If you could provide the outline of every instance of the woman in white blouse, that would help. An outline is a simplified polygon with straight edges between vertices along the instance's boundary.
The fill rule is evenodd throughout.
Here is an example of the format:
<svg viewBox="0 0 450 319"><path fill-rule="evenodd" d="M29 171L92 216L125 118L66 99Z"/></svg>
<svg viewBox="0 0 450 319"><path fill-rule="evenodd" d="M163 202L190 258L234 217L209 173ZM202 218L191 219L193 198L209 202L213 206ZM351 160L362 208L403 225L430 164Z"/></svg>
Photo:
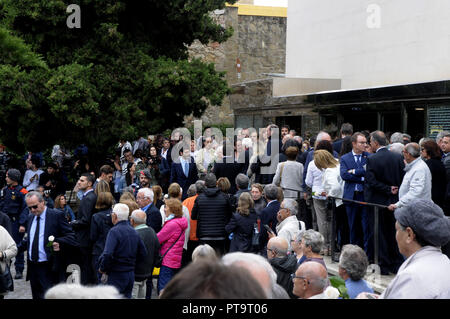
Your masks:
<svg viewBox="0 0 450 319"><path fill-rule="evenodd" d="M298 198L298 192L302 191L302 187L303 165L295 160L299 151L298 147L291 146L286 149L285 153L287 157L287 161L278 164L275 176L272 183L276 185L281 187L283 191L284 198ZM297 190L297 192L291 190Z"/></svg>
<svg viewBox="0 0 450 319"><path fill-rule="evenodd" d="M342 198L343 182L340 176L340 167L339 162L328 150L316 150L314 153L314 163L317 169L322 172L322 177L321 184L322 192L320 195L325 197L330 196ZM333 239L331 236L331 223L332 211L328 206L325 200L325 205L321 206L317 210L317 216L319 231L324 237L325 241L324 244L325 252L328 256L331 255L331 243ZM338 206L342 205L342 200L336 200L336 205Z"/></svg>

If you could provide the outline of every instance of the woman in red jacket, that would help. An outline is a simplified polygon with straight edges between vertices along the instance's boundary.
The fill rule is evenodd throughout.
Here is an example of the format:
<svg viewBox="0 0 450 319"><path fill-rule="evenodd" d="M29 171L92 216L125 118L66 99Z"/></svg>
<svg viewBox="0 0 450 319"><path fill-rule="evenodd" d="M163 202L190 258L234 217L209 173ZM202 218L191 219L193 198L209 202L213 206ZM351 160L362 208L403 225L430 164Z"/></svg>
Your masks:
<svg viewBox="0 0 450 319"><path fill-rule="evenodd" d="M161 256L165 255L163 259L158 280L158 295L163 288L164 288L174 275L178 272L181 267L181 263L184 243L185 239L184 233L188 226L187 221L183 216L182 208L182 204L179 200L170 198L165 201L165 211L166 219L163 227L157 236L161 246L160 252Z"/></svg>

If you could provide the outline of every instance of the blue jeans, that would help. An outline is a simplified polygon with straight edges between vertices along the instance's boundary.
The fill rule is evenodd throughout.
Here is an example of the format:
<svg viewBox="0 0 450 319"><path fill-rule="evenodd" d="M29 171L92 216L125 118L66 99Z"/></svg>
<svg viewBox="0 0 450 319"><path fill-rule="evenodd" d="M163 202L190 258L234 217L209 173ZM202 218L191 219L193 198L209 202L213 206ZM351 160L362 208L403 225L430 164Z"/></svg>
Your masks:
<svg viewBox="0 0 450 319"><path fill-rule="evenodd" d="M125 272L112 272L108 273L108 279L107 284L116 287L122 295L123 295L127 298L131 299L133 286L134 282L134 271L127 271Z"/></svg>
<svg viewBox="0 0 450 319"><path fill-rule="evenodd" d="M161 266L158 281L158 288L157 286L158 294L159 296L160 291L165 287L172 278L179 270L179 269L170 268L166 266Z"/></svg>

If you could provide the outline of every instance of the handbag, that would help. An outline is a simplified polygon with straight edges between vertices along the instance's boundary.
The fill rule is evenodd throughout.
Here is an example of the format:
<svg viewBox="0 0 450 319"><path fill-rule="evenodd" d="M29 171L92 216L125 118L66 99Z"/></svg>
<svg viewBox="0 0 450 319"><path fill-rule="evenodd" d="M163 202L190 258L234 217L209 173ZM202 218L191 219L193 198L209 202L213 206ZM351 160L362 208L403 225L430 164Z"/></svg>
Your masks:
<svg viewBox="0 0 450 319"><path fill-rule="evenodd" d="M162 256L160 255L159 255L154 264L154 268L160 268L162 265L163 259L169 251L175 244L179 239L184 232L182 231L179 236L176 240Z"/></svg>
<svg viewBox="0 0 450 319"><path fill-rule="evenodd" d="M254 224L254 226L251 243L252 249L252 250L256 251L259 250L260 231L260 220L258 217L257 221L258 222Z"/></svg>
<svg viewBox="0 0 450 319"><path fill-rule="evenodd" d="M9 291L13 291L14 289L14 284L12 276L9 265L6 262L5 269L0 275L0 293L4 293Z"/></svg>

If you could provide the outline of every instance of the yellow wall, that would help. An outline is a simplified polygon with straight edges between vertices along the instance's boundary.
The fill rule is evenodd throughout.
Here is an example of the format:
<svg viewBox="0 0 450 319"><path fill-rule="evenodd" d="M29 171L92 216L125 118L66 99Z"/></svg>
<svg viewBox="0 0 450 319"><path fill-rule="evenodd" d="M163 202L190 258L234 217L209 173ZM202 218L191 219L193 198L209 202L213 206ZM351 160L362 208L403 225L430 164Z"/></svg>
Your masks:
<svg viewBox="0 0 450 319"><path fill-rule="evenodd" d="M237 4L231 5L227 4L226 6L231 7L237 7L238 9L238 15L260 16L281 17L287 17L287 8L283 7L256 6L254 5Z"/></svg>

